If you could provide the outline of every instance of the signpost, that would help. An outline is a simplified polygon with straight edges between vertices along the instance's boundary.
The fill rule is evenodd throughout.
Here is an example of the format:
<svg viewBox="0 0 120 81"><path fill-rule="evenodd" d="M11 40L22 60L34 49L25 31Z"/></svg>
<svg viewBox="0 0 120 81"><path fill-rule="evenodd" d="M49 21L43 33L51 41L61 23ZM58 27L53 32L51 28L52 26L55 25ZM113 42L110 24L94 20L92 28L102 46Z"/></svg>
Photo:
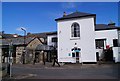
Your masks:
<svg viewBox="0 0 120 81"><path fill-rule="evenodd" d="M9 45L9 54L8 59L9 57L8 61L7 72L9 75L11 79L12 72L12 68L11 68L13 60L12 61L13 57L12 59L13 48L12 41Z"/></svg>

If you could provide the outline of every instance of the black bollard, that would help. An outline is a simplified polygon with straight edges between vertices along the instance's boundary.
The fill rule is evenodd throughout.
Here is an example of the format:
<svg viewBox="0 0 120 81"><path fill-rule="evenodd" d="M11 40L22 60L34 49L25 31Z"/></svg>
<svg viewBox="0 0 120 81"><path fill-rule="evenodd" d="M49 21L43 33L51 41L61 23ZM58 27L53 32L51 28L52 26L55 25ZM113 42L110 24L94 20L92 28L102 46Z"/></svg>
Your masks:
<svg viewBox="0 0 120 81"><path fill-rule="evenodd" d="M7 73L10 77L10 64L7 64Z"/></svg>

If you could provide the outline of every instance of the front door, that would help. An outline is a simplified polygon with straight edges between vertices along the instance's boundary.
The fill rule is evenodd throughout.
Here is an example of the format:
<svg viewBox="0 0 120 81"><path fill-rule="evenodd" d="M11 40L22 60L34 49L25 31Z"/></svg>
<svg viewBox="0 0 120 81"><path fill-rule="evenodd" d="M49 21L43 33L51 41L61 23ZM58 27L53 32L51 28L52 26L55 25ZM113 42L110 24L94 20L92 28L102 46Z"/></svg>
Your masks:
<svg viewBox="0 0 120 81"><path fill-rule="evenodd" d="M80 54L80 50L82 49L75 47L72 49L72 57L75 58L76 62L76 63L80 63L80 57L81 59Z"/></svg>
<svg viewBox="0 0 120 81"><path fill-rule="evenodd" d="M79 52L76 52L76 63L79 63Z"/></svg>

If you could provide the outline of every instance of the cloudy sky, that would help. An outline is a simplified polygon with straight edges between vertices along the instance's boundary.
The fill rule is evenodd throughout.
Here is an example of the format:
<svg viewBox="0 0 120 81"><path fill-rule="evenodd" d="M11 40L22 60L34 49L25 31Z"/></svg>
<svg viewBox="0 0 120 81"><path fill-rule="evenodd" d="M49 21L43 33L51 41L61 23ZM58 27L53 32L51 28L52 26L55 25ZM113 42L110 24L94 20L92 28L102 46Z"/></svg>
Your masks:
<svg viewBox="0 0 120 81"><path fill-rule="evenodd" d="M57 30L57 28L55 20L57 18L62 17L64 11L68 14L69 14L76 11L76 10L82 12L92 13L97 15L97 24L108 24L110 20L111 20L116 23L117 27L118 25L118 3L116 2L81 2L30 2L3 2L2 7L2 17L3 15L2 22L2 30L6 32L4 33L10 33L14 34L14 33L23 35L22 34L24 33L20 30L20 27L26 28L27 32L36 33L44 32L55 31Z"/></svg>

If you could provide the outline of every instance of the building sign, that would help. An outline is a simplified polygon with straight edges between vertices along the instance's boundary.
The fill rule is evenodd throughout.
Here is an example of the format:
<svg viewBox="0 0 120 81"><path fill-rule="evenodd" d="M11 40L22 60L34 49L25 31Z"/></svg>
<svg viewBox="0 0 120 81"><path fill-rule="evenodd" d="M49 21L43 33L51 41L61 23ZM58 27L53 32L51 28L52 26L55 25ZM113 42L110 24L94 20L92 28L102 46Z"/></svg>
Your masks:
<svg viewBox="0 0 120 81"><path fill-rule="evenodd" d="M80 52L82 50L79 48L75 47L71 50L74 52Z"/></svg>
<svg viewBox="0 0 120 81"><path fill-rule="evenodd" d="M70 52L68 55L69 56L71 56Z"/></svg>
<svg viewBox="0 0 120 81"><path fill-rule="evenodd" d="M74 52L80 52L80 50L74 50Z"/></svg>

